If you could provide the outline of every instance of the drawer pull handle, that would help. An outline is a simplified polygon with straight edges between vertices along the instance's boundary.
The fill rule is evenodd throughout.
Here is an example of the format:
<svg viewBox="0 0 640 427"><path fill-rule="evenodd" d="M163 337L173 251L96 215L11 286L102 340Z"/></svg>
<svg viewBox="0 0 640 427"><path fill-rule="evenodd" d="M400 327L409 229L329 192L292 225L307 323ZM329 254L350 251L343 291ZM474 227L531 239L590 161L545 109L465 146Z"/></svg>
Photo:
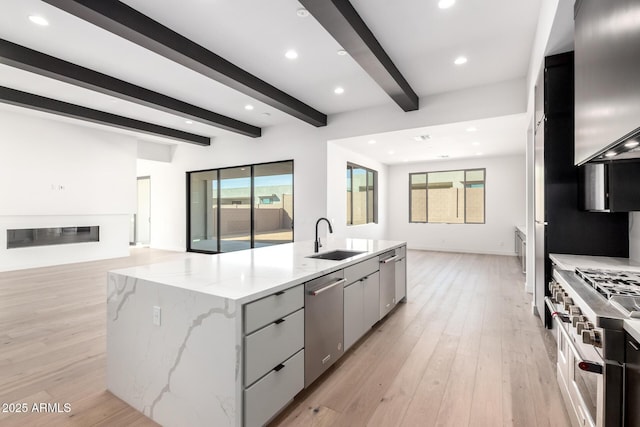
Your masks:
<svg viewBox="0 0 640 427"><path fill-rule="evenodd" d="M310 295L315 296L316 296L336 286L344 284L346 281L346 279L337 279L334 282L322 288L318 289L314 291L310 291Z"/></svg>
<svg viewBox="0 0 640 427"><path fill-rule="evenodd" d="M632 350L639 351L640 349L634 342L630 341L628 341L628 344L634 349Z"/></svg>
<svg viewBox="0 0 640 427"><path fill-rule="evenodd" d="M273 295L278 296L282 295L286 292L284 291L280 291L278 292L277 292Z"/></svg>
<svg viewBox="0 0 640 427"><path fill-rule="evenodd" d="M284 364L281 364L277 365L274 369L275 372L277 372L283 369L285 366Z"/></svg>
<svg viewBox="0 0 640 427"><path fill-rule="evenodd" d="M281 318L277 320L273 323L278 324L282 323L286 320L283 318Z"/></svg>

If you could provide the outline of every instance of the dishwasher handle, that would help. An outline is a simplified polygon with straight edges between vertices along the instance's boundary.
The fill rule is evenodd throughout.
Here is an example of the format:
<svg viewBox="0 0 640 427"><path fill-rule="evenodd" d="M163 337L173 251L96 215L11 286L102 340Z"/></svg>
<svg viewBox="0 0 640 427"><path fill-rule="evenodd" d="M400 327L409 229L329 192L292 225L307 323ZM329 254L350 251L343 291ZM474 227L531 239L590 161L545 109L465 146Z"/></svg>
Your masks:
<svg viewBox="0 0 640 427"><path fill-rule="evenodd" d="M383 260L380 260L381 265L382 264L385 264L397 259L398 257L399 256L396 255L392 256Z"/></svg>
<svg viewBox="0 0 640 427"><path fill-rule="evenodd" d="M323 292L324 292L336 286L344 284L347 280L343 278L342 279L338 279L332 283L328 284L328 285L316 290L310 291L309 294L313 296L316 296Z"/></svg>

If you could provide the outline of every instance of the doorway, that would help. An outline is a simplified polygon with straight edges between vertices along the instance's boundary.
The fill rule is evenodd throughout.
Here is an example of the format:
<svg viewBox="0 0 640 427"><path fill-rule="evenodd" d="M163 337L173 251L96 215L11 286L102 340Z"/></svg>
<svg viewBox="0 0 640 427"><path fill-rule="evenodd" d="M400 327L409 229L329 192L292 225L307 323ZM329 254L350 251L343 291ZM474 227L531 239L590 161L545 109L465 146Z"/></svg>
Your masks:
<svg viewBox="0 0 640 427"><path fill-rule="evenodd" d="M148 246L150 243L150 199L151 195L150 190L150 177L137 177L137 207L136 212L133 216L131 222L132 226L130 232L130 245Z"/></svg>

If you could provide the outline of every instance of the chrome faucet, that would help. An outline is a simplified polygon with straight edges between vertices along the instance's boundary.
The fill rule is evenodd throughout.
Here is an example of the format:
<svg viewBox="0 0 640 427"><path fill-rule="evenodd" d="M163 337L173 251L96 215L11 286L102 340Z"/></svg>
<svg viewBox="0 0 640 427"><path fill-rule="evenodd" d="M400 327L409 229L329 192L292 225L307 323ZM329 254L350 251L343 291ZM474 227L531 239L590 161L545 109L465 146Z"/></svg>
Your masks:
<svg viewBox="0 0 640 427"><path fill-rule="evenodd" d="M327 222L328 226L329 233L333 233L332 227L330 221L326 218L322 217L317 220L316 225L315 231L314 252L316 253L318 252L320 247L322 247L322 245L318 236L318 229L319 223L323 220Z"/></svg>

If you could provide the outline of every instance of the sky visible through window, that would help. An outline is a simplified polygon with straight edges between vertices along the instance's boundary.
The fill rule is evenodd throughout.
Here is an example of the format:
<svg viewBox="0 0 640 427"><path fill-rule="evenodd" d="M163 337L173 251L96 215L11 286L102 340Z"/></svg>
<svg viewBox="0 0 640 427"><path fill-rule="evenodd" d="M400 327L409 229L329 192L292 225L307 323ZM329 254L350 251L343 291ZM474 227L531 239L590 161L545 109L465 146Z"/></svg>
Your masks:
<svg viewBox="0 0 640 427"><path fill-rule="evenodd" d="M261 186L269 186L292 185L292 174L284 174L282 175L275 175L255 177L255 182ZM250 177L243 177L241 178L224 179L221 183L221 189L243 188L249 186Z"/></svg>

